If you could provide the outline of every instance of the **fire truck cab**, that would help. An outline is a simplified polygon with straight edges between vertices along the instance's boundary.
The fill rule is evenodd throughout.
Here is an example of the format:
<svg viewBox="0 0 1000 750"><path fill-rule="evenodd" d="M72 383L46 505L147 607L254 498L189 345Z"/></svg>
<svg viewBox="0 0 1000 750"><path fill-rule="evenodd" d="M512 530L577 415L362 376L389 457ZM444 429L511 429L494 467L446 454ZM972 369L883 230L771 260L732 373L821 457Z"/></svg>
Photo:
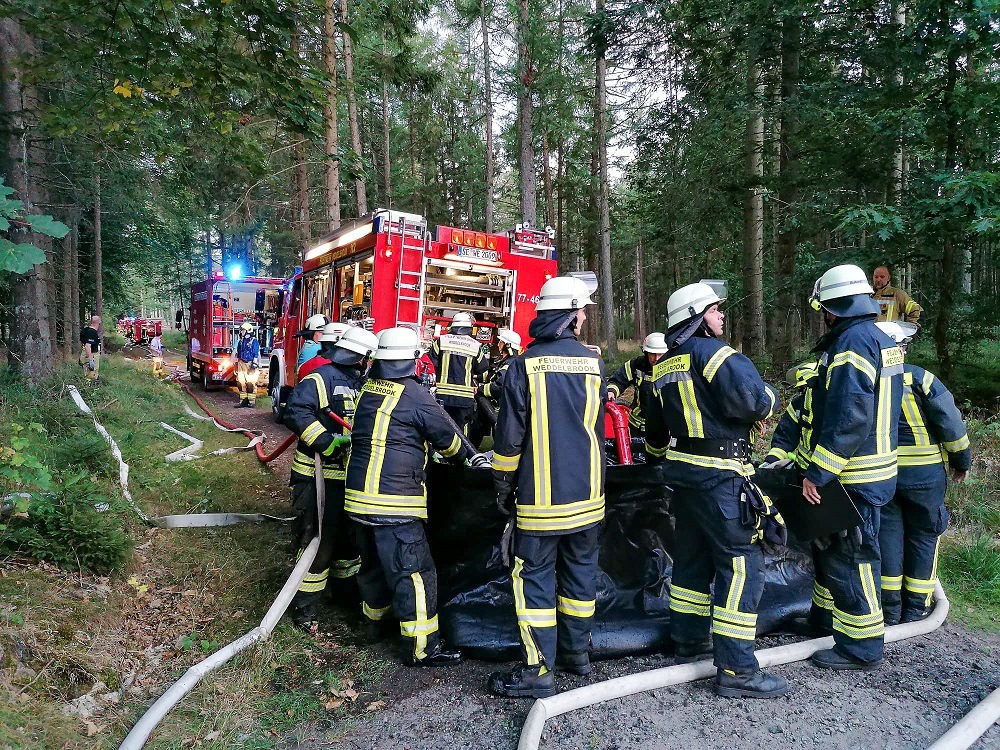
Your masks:
<svg viewBox="0 0 1000 750"><path fill-rule="evenodd" d="M254 324L260 345L260 365L266 367L273 342L274 332L282 307L284 279L251 277L229 280L222 271L216 271L209 279L192 285L191 292L190 323L188 331L188 368L192 382L200 382L203 388L208 390L217 385L225 385L235 379L235 348L239 339L239 328L245 321Z"/></svg>
<svg viewBox="0 0 1000 750"><path fill-rule="evenodd" d="M268 384L276 419L280 419L283 405L296 382L297 356L303 340L294 337L309 316L317 313L376 332L395 326L407 326L417 330L425 347L442 332L457 311L471 312L478 324L473 334L486 345L493 345L497 328L513 328L525 339L542 284L557 273L555 250L550 233L522 226L503 234L491 234L462 228L437 226L432 237L426 218L416 214L382 209L342 226L306 251L303 264L286 283L283 309L270 358Z"/></svg>

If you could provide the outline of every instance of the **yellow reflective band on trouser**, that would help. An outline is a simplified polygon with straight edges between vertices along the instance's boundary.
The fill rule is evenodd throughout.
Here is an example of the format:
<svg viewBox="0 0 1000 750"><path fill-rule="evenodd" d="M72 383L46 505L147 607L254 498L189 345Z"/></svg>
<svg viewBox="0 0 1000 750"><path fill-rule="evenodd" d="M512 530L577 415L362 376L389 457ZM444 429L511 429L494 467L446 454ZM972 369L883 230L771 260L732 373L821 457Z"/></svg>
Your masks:
<svg viewBox="0 0 1000 750"><path fill-rule="evenodd" d="M596 609L596 600L579 600L561 596L557 596L557 609L559 613L575 617L586 618L593 617Z"/></svg>
<svg viewBox="0 0 1000 750"><path fill-rule="evenodd" d="M902 587L903 576L891 576L881 575L881 586L883 591L900 591Z"/></svg>
<svg viewBox="0 0 1000 750"><path fill-rule="evenodd" d="M525 649L527 666L536 666L542 662L541 652L532 632L532 627L556 627L556 617L555 610L551 610L551 624L535 624L527 619L527 612L546 612L550 610L528 610L524 589L524 582L521 574L524 564L524 560L515 556L515 562L512 572L512 580L516 614L522 643Z"/></svg>
<svg viewBox="0 0 1000 750"><path fill-rule="evenodd" d="M604 519L605 511L605 499L603 495L597 498L570 503L543 506L539 505L518 504L516 508L517 512L517 528L526 531L551 531L570 530L594 524Z"/></svg>
<svg viewBox="0 0 1000 750"><path fill-rule="evenodd" d="M711 593L696 591L671 584L669 591L670 598L669 609L676 612L706 617L711 615Z"/></svg>
<svg viewBox="0 0 1000 750"><path fill-rule="evenodd" d="M752 476L754 472L753 466L734 459L717 458L685 453L669 448L664 455L667 460L677 461L700 467L732 471L742 476Z"/></svg>
<svg viewBox="0 0 1000 750"><path fill-rule="evenodd" d="M426 520L427 516L426 496L404 496L373 494L362 492L357 490L347 489L345 493L345 512L364 515L414 517Z"/></svg>
<svg viewBox="0 0 1000 750"><path fill-rule="evenodd" d="M833 629L853 639L861 639L881 637L884 635L884 619L879 594L874 580L871 563L860 563L858 569L863 591L869 610L868 614L856 615L847 613L834 606L833 613Z"/></svg>
<svg viewBox="0 0 1000 750"><path fill-rule="evenodd" d="M361 564L361 556L347 560L334 560L331 569L331 574L334 578L341 579L348 579L358 574Z"/></svg>
<svg viewBox="0 0 1000 750"><path fill-rule="evenodd" d="M392 605L380 608L370 606L367 602L362 602L362 614L368 619L374 621L380 621L386 618L392 611Z"/></svg>
<svg viewBox="0 0 1000 750"><path fill-rule="evenodd" d="M446 458L452 457L458 454L462 447L462 442L459 436L456 433L451 443L447 448L441 451L441 455Z"/></svg>
<svg viewBox="0 0 1000 750"><path fill-rule="evenodd" d="M688 437L695 438L704 438L704 432L702 414L698 404L693 380L682 380L677 383L683 409L683 413L688 432Z"/></svg>
<svg viewBox="0 0 1000 750"><path fill-rule="evenodd" d="M737 611L739 606L739 602L742 596L746 580L746 559L742 556L732 557L733 576L727 598L726 603L726 608L730 610Z"/></svg>
<svg viewBox="0 0 1000 750"><path fill-rule="evenodd" d="M952 441L944 441L942 444L945 449L950 453L954 453L962 451L970 447L970 441L968 435L966 434L956 440Z"/></svg>
<svg viewBox="0 0 1000 750"><path fill-rule="evenodd" d="M298 591L306 593L322 592L326 587L330 572L329 568L319 573L307 573L298 588Z"/></svg>
<svg viewBox="0 0 1000 750"><path fill-rule="evenodd" d="M814 581L812 603L819 608L830 611L832 611L834 607L832 594L828 588Z"/></svg>
<svg viewBox="0 0 1000 750"><path fill-rule="evenodd" d="M422 659L426 657L427 636L438 632L438 615L428 618L428 614L425 587L420 573L416 572L410 575L414 589L415 619L411 621L400 621L400 630L403 636L415 638L413 659Z"/></svg>
<svg viewBox="0 0 1000 750"><path fill-rule="evenodd" d="M745 613L735 609L716 606L712 612L712 631L717 634L743 640L754 641L756 634L757 614Z"/></svg>
<svg viewBox="0 0 1000 750"><path fill-rule="evenodd" d="M512 472L517 470L521 458L520 454L512 456L507 456L494 452L492 460L492 469L505 472Z"/></svg>
<svg viewBox="0 0 1000 750"><path fill-rule="evenodd" d="M314 443L317 438L326 431L324 426L318 421L314 421L304 429L300 437L304 443L310 446Z"/></svg>

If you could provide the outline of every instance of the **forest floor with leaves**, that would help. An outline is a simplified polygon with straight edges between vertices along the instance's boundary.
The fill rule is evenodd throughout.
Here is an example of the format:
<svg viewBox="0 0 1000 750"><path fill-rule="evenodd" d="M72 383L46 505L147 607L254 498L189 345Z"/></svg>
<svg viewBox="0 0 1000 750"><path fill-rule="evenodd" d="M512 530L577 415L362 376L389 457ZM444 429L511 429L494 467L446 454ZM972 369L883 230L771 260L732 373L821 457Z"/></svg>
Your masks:
<svg viewBox="0 0 1000 750"><path fill-rule="evenodd" d="M136 544L126 569L103 577L14 556L0 565L0 748L115 748L144 709L191 664L256 625L293 564L285 527L269 524L209 530L151 530L128 522ZM549 720L541 748L739 748L755 745L837 748L917 748L926 746L1000 683L1000 562L995 539L1000 520L996 505L1000 428L992 418L972 420L977 480L952 494L954 521L945 541L941 575L953 601L952 618L935 634L888 646L885 666L870 674L830 674L801 663L776 669L790 681L790 695L774 701L723 700L714 696L707 681L640 694ZM489 672L509 666L471 660L453 669L425 670L404 668L392 643L368 645L359 637L357 612L330 604L322 613L320 634L307 638L283 622L271 639L209 677L168 716L147 747L160 749L373 748L514 748L531 701L496 699L484 689ZM267 469L246 453L167 465L162 457L183 442L157 425L162 420L205 441L205 451L246 442L187 415L182 404L195 405L175 384L151 380L146 361L128 363L111 357L98 387L83 391L97 416L119 442L132 470L132 493L148 513L236 510L285 514L289 453ZM217 390L206 400L224 419L265 431L272 448L288 433L272 421L266 397L255 411L235 409L236 393ZM561 690L673 663L669 656L648 655L598 662L591 677L557 676ZM55 391L51 405L39 406L38 420L81 436L94 427ZM117 474L109 464L93 472L102 490L111 493ZM18 413L15 394L0 398L0 419ZM1000 727L994 727L977 746L1000 747ZM759 642L762 648L790 638L774 635Z"/></svg>

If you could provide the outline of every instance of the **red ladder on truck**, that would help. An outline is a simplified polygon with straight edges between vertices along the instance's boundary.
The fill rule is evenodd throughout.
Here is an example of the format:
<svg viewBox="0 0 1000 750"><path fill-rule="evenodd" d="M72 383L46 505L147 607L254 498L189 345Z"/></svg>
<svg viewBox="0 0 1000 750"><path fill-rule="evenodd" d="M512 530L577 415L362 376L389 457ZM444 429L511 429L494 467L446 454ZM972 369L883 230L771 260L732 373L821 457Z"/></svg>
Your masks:
<svg viewBox="0 0 1000 750"><path fill-rule="evenodd" d="M395 326L409 325L419 326L424 293L424 260L429 241L425 220L416 221L402 216L390 225L387 240L387 247L401 254L396 281L397 296L396 305Z"/></svg>

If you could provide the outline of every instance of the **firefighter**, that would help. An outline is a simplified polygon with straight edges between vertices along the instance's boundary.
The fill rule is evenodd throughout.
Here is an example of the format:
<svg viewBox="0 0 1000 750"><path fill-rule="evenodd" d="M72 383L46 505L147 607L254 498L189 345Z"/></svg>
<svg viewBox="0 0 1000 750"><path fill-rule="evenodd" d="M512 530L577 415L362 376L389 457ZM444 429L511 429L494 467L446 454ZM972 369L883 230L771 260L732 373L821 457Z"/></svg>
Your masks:
<svg viewBox="0 0 1000 750"><path fill-rule="evenodd" d="M150 342L150 348L153 354L153 375L158 376L167 372L164 366L164 359L163 355L164 347L162 341L162 337L161 333L156 333Z"/></svg>
<svg viewBox="0 0 1000 750"><path fill-rule="evenodd" d="M340 338L330 352L330 363L317 368L300 381L288 399L283 422L300 437L292 461L290 484L294 512L293 537L300 550L305 548L315 535L318 527L314 455L318 452L322 458L326 501L319 550L292 603L291 617L296 626L308 632L316 630L316 606L331 576L338 581L351 581L359 573L360 561L344 511L345 478L350 435L331 413L350 424L354 417L355 404L370 358L377 346L377 336L363 329L354 328Z"/></svg>
<svg viewBox="0 0 1000 750"><path fill-rule="evenodd" d="M800 436L803 425L803 416L808 395L808 387L817 374L818 362L809 362L792 368L786 373L785 382L793 387L796 391L782 415L772 435L771 447L762 466L770 466L780 462L795 460L797 449L800 443Z"/></svg>
<svg viewBox="0 0 1000 750"><path fill-rule="evenodd" d="M461 653L445 648L439 634L437 610L437 576L424 525L427 515L426 467L430 446L453 463L471 457L473 465L487 465L486 457L476 454L435 399L416 379L416 359L422 355L417 334L409 328L392 328L380 332L372 369L357 402L346 481L345 510L353 520L356 542L363 561L358 578L366 621L372 625L394 614L407 649L404 659L410 666L445 666L460 663Z"/></svg>
<svg viewBox="0 0 1000 750"><path fill-rule="evenodd" d="M663 420L659 413L659 406L654 396L651 376L654 366L668 350L663 333L655 332L646 336L642 344L642 354L627 361L609 378L608 393L608 400L617 400L629 387L633 389L628 420L632 437L643 438L648 459L657 462L666 454L667 436L662 428ZM652 441L648 432L652 430Z"/></svg>
<svg viewBox="0 0 1000 750"><path fill-rule="evenodd" d="M879 541L882 557L882 603L885 623L889 625L923 619L928 614L936 582L939 539L948 526L949 515L944 503L948 474L945 468L946 457L953 482L964 482L971 466L971 448L964 421L951 393L937 377L920 367L904 363L903 384L903 403L899 428L898 469L897 485L893 500L882 508ZM880 322L878 326L899 344L904 353L911 337L898 323Z"/></svg>
<svg viewBox="0 0 1000 750"><path fill-rule="evenodd" d="M332 322L325 325L316 340L320 347L313 356L302 363L298 369L298 375L299 381L315 369L331 362L334 348L341 337L351 326L343 323Z"/></svg>
<svg viewBox="0 0 1000 750"><path fill-rule="evenodd" d="M754 652L758 604L764 587L764 541L780 543L784 533L781 518L751 480L752 432L756 423L773 415L779 402L777 392L762 380L751 360L720 341L725 317L718 304L724 302L708 284L696 283L679 288L668 298L667 352L651 373L661 402L662 418L671 436L664 458L665 477L671 488L676 522L674 559L670 591L671 633L678 662L694 660L714 650L709 631L714 635L715 690L720 696L774 698L788 691L784 678L761 671Z"/></svg>
<svg viewBox="0 0 1000 750"><path fill-rule="evenodd" d="M890 285L890 272L886 266L878 266L873 273L873 281L874 289L872 297L879 306L878 321L902 321L918 325L923 308L918 304L903 290Z"/></svg>
<svg viewBox="0 0 1000 750"><path fill-rule="evenodd" d="M323 333L325 326L331 322L325 314L316 314L309 317L306 321L304 329L293 335L304 339L298 355L296 366L297 370L307 361L319 353L321 346L319 342L320 337Z"/></svg>
<svg viewBox="0 0 1000 750"><path fill-rule="evenodd" d="M101 318L95 314L90 320L88 325L82 329L80 335L81 351L78 362L84 368L87 380L94 384L99 383L99 370L102 344L101 329Z"/></svg>
<svg viewBox="0 0 1000 750"><path fill-rule="evenodd" d="M475 399L476 387L472 379L485 373L489 367L489 358L481 345L471 335L475 321L469 313L459 312L454 316L448 333L441 336L433 342L428 353L437 375L437 399L466 436L475 412Z"/></svg>
<svg viewBox="0 0 1000 750"><path fill-rule="evenodd" d="M480 392L493 403L498 404L503 388L504 377L512 360L522 352L522 343L521 336L513 330L507 329L499 329L497 333L499 357L491 363L487 382L480 387Z"/></svg>
<svg viewBox="0 0 1000 750"><path fill-rule="evenodd" d="M543 698L555 694L554 667L582 675L590 673L591 626L595 611L599 541L605 510L604 404L606 385L602 359L577 340L587 305L594 304L584 281L573 277L557 277L543 283L529 334L534 339L522 355L511 361L504 378L499 418L495 432L493 466L498 506L514 525L512 581L523 663L508 673L496 672L489 678L488 689L499 696Z"/></svg>
<svg viewBox="0 0 1000 750"><path fill-rule="evenodd" d="M240 326L240 338L236 348L236 374L238 385L238 392L243 396L235 408L255 408L257 382L259 374L258 358L260 351L259 343L256 337L253 324L247 321Z"/></svg>
<svg viewBox="0 0 1000 750"><path fill-rule="evenodd" d="M903 383L903 357L895 342L873 324L879 311L865 273L855 265L839 265L827 271L816 283L810 303L823 311L827 331L813 350L819 357L818 373L809 390L809 430L803 430L798 455L803 471L802 494L809 503L820 504L819 488L838 478L861 515L862 524L835 538L814 540L814 560L829 591L835 646L813 654L813 663L822 668L842 670L873 670L883 661L884 627L880 597L881 575L878 536L881 507L891 500L895 491L897 442Z"/></svg>

